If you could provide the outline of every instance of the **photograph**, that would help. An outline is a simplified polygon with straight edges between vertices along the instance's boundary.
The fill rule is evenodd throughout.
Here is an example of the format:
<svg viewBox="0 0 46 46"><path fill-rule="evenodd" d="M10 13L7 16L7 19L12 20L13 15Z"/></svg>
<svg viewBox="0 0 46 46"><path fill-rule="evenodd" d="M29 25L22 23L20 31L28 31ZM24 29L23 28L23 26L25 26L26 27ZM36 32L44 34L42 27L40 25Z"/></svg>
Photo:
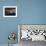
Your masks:
<svg viewBox="0 0 46 46"><path fill-rule="evenodd" d="M41 44L41 42L45 42L46 40L46 25L34 24L18 24L18 41L20 46L28 46L26 45L31 46L33 42L33 45L35 41L36 43L36 44L40 42Z"/></svg>
<svg viewBox="0 0 46 46"><path fill-rule="evenodd" d="M3 6L3 17L17 17L17 6Z"/></svg>

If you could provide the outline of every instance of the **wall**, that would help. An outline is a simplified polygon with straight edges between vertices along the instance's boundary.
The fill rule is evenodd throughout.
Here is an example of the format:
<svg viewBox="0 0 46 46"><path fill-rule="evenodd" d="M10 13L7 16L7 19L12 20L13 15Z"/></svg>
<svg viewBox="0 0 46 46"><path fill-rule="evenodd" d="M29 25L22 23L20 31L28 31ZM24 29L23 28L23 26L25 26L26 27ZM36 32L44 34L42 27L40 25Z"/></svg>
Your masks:
<svg viewBox="0 0 46 46"><path fill-rule="evenodd" d="M20 3L20 15L19 20L20 18L20 23L25 24L46 24L46 20L45 22L46 16L46 0L21 0Z"/></svg>
<svg viewBox="0 0 46 46"><path fill-rule="evenodd" d="M0 44L7 44L9 42L8 37L9 33L12 32L16 32L16 36L18 34L17 31L18 33L17 28L18 18L7 18L3 17L3 6L15 6L13 5L18 6L18 2L17 4L18 0L1 0L0 3ZM18 42L17 38L18 39L17 37L15 43L19 43Z"/></svg>
<svg viewBox="0 0 46 46"><path fill-rule="evenodd" d="M7 44L8 42L7 35L8 37L9 32L16 32L17 35L18 30L17 29L17 25L20 24L46 24L46 0L0 0L0 44ZM11 6L9 5L16 5L18 8L18 17L16 18L4 18L3 15L3 6L5 6L7 5ZM16 38L16 44L18 42Z"/></svg>

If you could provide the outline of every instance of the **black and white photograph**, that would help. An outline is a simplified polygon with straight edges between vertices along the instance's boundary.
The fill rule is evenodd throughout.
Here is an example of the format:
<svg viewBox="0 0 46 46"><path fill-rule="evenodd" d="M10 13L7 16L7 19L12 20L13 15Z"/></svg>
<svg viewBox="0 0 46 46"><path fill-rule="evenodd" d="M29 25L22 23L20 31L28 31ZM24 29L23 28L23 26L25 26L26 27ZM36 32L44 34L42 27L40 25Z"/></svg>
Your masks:
<svg viewBox="0 0 46 46"><path fill-rule="evenodd" d="M35 25L31 24L33 25L29 24L22 24L18 25L18 36L19 40L18 41L20 42L20 46L30 46L35 43L38 44L36 43L45 42L46 40L46 25Z"/></svg>

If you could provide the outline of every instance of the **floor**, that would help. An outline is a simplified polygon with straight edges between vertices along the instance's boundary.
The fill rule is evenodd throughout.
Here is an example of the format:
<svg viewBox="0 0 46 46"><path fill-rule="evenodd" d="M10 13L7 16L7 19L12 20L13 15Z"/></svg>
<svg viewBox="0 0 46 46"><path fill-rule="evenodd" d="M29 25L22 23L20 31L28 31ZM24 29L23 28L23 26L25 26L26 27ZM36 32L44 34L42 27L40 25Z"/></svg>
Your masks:
<svg viewBox="0 0 46 46"><path fill-rule="evenodd" d="M8 44L0 44L0 46L8 46ZM9 45L12 46L18 46L18 44L13 44L15 45Z"/></svg>
<svg viewBox="0 0 46 46"><path fill-rule="evenodd" d="M46 46L46 42L44 41L34 41L32 42L31 40L25 41L27 40L21 40L19 44L20 45L16 44L12 45L15 46ZM8 46L8 44L0 44L0 46ZM10 46L11 46L11 45L10 44Z"/></svg>

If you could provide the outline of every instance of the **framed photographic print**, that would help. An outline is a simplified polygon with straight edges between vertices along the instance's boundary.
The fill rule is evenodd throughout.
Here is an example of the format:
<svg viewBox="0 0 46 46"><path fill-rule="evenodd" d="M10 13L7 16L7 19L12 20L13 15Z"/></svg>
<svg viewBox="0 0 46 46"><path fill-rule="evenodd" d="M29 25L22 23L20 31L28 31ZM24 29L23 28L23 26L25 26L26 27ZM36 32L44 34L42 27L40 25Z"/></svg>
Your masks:
<svg viewBox="0 0 46 46"><path fill-rule="evenodd" d="M38 41L46 41L46 24L19 24L18 27L18 42L21 42L23 40L24 41L25 40Z"/></svg>
<svg viewBox="0 0 46 46"><path fill-rule="evenodd" d="M3 6L3 17L17 17L17 6Z"/></svg>

